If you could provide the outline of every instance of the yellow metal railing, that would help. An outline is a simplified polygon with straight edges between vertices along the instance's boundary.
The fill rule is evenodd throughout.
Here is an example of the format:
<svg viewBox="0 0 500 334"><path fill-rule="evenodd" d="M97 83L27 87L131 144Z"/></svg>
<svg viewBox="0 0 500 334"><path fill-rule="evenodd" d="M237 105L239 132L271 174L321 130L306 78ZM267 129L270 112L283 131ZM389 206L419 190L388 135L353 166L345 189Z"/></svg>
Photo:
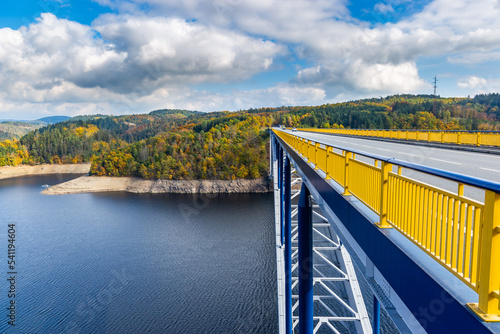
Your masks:
<svg viewBox="0 0 500 334"><path fill-rule="evenodd" d="M476 291L477 284L480 218L484 209L483 204L464 197L461 193L455 194L390 172L389 179L389 190L392 191L389 201L388 220L392 226L396 228L406 236L417 244L426 252L437 259L470 287Z"/></svg>
<svg viewBox="0 0 500 334"><path fill-rule="evenodd" d="M376 191L380 188L381 172L379 168L354 159L349 159L348 165L349 169L348 187L350 193L359 199L377 213L380 212L380 192Z"/></svg>
<svg viewBox="0 0 500 334"><path fill-rule="evenodd" d="M402 140L408 140L430 142L455 144L462 145L485 146L493 146L500 147L500 133L464 132L440 131L412 130L372 130L350 129L326 129L309 128L300 130L313 132L317 132L357 136L386 138Z"/></svg>
<svg viewBox="0 0 500 334"><path fill-rule="evenodd" d="M485 199L483 203L464 197L464 183L457 182L457 192L455 193L403 176L401 172L403 165L399 166L392 158L385 161L374 160L373 164L359 160L354 152L305 139L282 131L273 132L318 169L325 173L325 178L333 180L343 188L343 195L353 195L379 215L379 220L376 224L381 228L395 228L471 288L479 294L479 303L469 305L484 321L500 321L500 192L485 189ZM405 133L410 139L410 132L390 132L401 138ZM461 136L456 134L454 136L440 137L444 140L451 141ZM417 138L428 138L436 133L428 133L425 137L418 133L414 133ZM468 141L470 137L461 137Z"/></svg>

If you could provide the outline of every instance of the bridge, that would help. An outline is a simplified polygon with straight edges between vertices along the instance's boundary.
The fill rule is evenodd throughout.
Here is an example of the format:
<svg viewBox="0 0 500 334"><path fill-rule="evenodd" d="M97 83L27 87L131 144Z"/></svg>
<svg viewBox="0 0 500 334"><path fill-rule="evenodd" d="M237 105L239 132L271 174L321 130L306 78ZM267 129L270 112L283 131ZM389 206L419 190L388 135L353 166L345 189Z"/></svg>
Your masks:
<svg viewBox="0 0 500 334"><path fill-rule="evenodd" d="M482 134L408 131L348 132L344 130L307 129L303 131L292 131L274 128L271 137L271 163L275 194L276 244L280 333L379 333L384 322L391 322L395 332L408 333L500 333L500 183L494 181L500 176L500 157L483 158L468 152L439 150L439 156L426 154L434 148L378 141L383 140L403 140L426 145L472 145L484 149L500 147L500 135L488 133ZM378 139L370 141L339 136L362 136Z"/></svg>

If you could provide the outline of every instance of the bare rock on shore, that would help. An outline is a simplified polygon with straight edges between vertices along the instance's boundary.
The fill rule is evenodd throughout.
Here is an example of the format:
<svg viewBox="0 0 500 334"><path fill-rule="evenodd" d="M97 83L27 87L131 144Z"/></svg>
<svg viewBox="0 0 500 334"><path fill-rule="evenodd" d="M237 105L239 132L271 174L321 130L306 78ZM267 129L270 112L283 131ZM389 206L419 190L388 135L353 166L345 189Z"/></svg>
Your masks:
<svg viewBox="0 0 500 334"><path fill-rule="evenodd" d="M118 177L96 176L83 176L48 188L41 193L50 195L97 192L125 191L133 193L259 193L268 192L268 185L266 179L245 180L247 179L231 180L146 180L134 177Z"/></svg>
<svg viewBox="0 0 500 334"><path fill-rule="evenodd" d="M22 165L14 167L8 166L0 167L0 179L4 179L34 175L59 174L87 174L90 169L90 163L85 163L83 164L47 164L31 166L29 165Z"/></svg>

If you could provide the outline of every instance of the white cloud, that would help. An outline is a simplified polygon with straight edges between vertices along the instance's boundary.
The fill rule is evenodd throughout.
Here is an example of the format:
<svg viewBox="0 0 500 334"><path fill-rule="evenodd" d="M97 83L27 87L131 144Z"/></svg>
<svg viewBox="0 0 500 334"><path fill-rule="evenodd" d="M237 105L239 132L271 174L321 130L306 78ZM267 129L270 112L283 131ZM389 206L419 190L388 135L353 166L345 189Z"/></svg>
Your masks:
<svg viewBox="0 0 500 334"><path fill-rule="evenodd" d="M488 79L475 76L470 76L460 79L457 83L457 87L464 89L467 95L474 94L484 94L496 92L500 92L500 79L496 79L492 77L486 78Z"/></svg>
<svg viewBox="0 0 500 334"><path fill-rule="evenodd" d="M457 86L475 94L484 94L488 93L497 92L500 90L500 80L491 78L486 79L475 76L469 76L461 79L457 82Z"/></svg>
<svg viewBox="0 0 500 334"><path fill-rule="evenodd" d="M489 52L470 52L453 56L447 58L448 62L455 64L463 64L468 65L477 64L496 61L500 60L500 51L493 51Z"/></svg>
<svg viewBox="0 0 500 334"><path fill-rule="evenodd" d="M167 108L181 108L192 109L202 111L225 110L242 110L251 108L289 106L298 105L317 105L325 103L325 93L323 89L312 87L299 87L287 85L280 85L264 89L246 90L236 90L225 94L216 92L190 90L188 89L176 90L167 103Z"/></svg>
<svg viewBox="0 0 500 334"><path fill-rule="evenodd" d="M297 75L297 82L311 85L316 84L332 86L332 90L337 92L341 89L351 90L355 92L360 92L372 94L415 93L431 87L428 83L419 78L418 72L415 63L408 62L395 65L388 63L382 63L368 64L359 59L337 66L333 66L327 67L319 66L302 70Z"/></svg>
<svg viewBox="0 0 500 334"><path fill-rule="evenodd" d="M86 89L83 96L79 94L78 101L75 93L81 94L82 90L76 87L64 88L64 95L55 96L51 99L40 99L41 102L34 104L30 102L11 102L0 99L0 107L3 112L13 114L24 115L19 118L38 118L47 115L59 114L64 115L76 115L101 113L118 115L120 114L145 113L155 109L174 108L203 111L209 111L226 110L233 111L252 108L304 105L318 105L326 103L324 89L313 87L299 87L288 85L280 85L264 89L246 90L237 90L225 93L195 90L184 86L165 88L158 88L149 95L137 97L132 94L113 94L100 88ZM4 118L0 112L0 118Z"/></svg>
<svg viewBox="0 0 500 334"><path fill-rule="evenodd" d="M393 7L389 4L390 5L380 2L376 4L375 3L374 10L379 12L383 14L392 13L396 12L395 11Z"/></svg>
<svg viewBox="0 0 500 334"><path fill-rule="evenodd" d="M488 84L488 80L474 76L470 76L470 77L461 80L456 84L461 88L468 88L474 90L478 88L485 88Z"/></svg>
<svg viewBox="0 0 500 334"><path fill-rule="evenodd" d="M106 15L95 22L94 27L101 35L103 39L112 41L116 44L116 48L128 55L123 63L127 66L127 71L135 71L135 75L141 80L147 78L152 81L159 80L163 78L176 83L191 83L211 81L224 82L246 79L259 72L266 71L273 62L273 58L285 52L285 48L272 42L254 38L238 33L194 23L190 23L176 18L158 18Z"/></svg>
<svg viewBox="0 0 500 334"><path fill-rule="evenodd" d="M148 2L164 12L174 10L177 15L187 18L191 17L211 25L234 28L244 33L261 35L291 46L296 55L317 64L298 73L294 82L317 86L324 84L337 88L341 87L361 92L397 93L402 91L413 92L430 88L419 76L416 64L419 57L461 54L465 52L488 52L500 44L500 32L495 22L500 13L495 0L459 0L451 2L447 0L437 0L429 4L419 13L395 23L379 24L374 27L350 18L345 1L313 1L297 0L291 2L282 0L266 1L223 0L212 2L171 0L167 1L152 0ZM404 1L379 2L374 9L387 14L394 11L392 4L399 5ZM147 2L143 0L136 3Z"/></svg>
<svg viewBox="0 0 500 334"><path fill-rule="evenodd" d="M255 106L323 103L339 96L379 95L408 92L429 92L430 86L421 79L417 65L422 57L444 57L449 63L473 65L499 60L500 30L497 23L500 12L498 0L433 0L417 13L394 23L379 22L375 25L352 18L347 7L347 0L217 0L213 1L191 0L94 0L104 5L117 9L120 14L102 16L89 26L58 18L51 14L43 14L37 22L18 30L0 29L0 74L3 79L0 83L0 103L4 110L15 110L15 104L40 108L75 111L79 105L86 110L116 109L122 112L145 111L149 108L176 107L202 110L235 109ZM233 91L227 94L197 91L190 88L192 84L241 82L281 64L286 59L302 59L305 64L288 83L274 84L261 83L263 88L249 91ZM386 15L395 14L407 0L390 0L377 3L373 10ZM477 75L459 81L458 88L497 87L489 79L486 84Z"/></svg>
<svg viewBox="0 0 500 334"><path fill-rule="evenodd" d="M348 67L348 77L356 88L358 87L369 92L412 93L418 92L429 85L419 78L417 69L415 64L410 62L398 64L364 64L359 60Z"/></svg>
<svg viewBox="0 0 500 334"><path fill-rule="evenodd" d="M414 27L435 30L436 28L441 30L445 28L457 34L463 34L487 27L496 27L500 10L497 0L434 0L427 5L421 12L413 16L413 18L407 21L405 25L408 28Z"/></svg>
<svg viewBox="0 0 500 334"><path fill-rule="evenodd" d="M64 102L79 104L106 103L122 95L126 100L153 95L158 89L203 82L227 82L244 80L259 72L266 71L272 64L275 57L286 53L286 48L276 43L255 38L239 33L173 18L156 18L106 15L97 20L92 27L59 18L47 13L41 15L37 22L18 30L0 29L0 74L2 78L0 89L8 94L3 99L15 103L51 103L58 106Z"/></svg>
<svg viewBox="0 0 500 334"><path fill-rule="evenodd" d="M347 9L345 0L302 0L288 1L284 0L266 1L222 0L213 1L191 0L148 0L120 1L114 0L115 6L128 6L132 3L139 5L148 4L154 7L156 15L173 15L186 19L193 18L211 26L230 27L247 34L256 34L285 43L297 43L307 56L314 55L316 59L339 57L339 49L356 50L365 47L364 61L368 61L372 53L378 58L382 53L388 62L398 57L405 61L412 60L421 55L434 55L481 47L489 49L500 42L500 29L497 29L497 18L500 12L497 0L436 0L425 6L421 12L394 24L379 25L370 29L368 25L351 18ZM394 11L392 4L399 5L407 1L394 0L386 3L380 2L375 5L375 9L387 12ZM387 55L395 52L398 56L392 57Z"/></svg>

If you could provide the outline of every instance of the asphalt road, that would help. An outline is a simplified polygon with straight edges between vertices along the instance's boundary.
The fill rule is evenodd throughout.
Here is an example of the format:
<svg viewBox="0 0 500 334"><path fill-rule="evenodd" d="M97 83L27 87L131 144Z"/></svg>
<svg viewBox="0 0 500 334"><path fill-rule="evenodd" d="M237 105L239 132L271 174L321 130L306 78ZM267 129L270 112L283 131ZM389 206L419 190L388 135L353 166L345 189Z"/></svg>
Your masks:
<svg viewBox="0 0 500 334"><path fill-rule="evenodd" d="M467 175L500 183L500 155L471 152L467 152L455 150L412 145L411 144L387 142L370 139L357 138L305 132L288 132L308 139L315 140L348 149L352 149L369 153L402 160L418 164ZM412 171L404 170L403 174L451 191L456 192L457 184L424 175ZM482 201L485 193L466 187L465 192L466 196Z"/></svg>

